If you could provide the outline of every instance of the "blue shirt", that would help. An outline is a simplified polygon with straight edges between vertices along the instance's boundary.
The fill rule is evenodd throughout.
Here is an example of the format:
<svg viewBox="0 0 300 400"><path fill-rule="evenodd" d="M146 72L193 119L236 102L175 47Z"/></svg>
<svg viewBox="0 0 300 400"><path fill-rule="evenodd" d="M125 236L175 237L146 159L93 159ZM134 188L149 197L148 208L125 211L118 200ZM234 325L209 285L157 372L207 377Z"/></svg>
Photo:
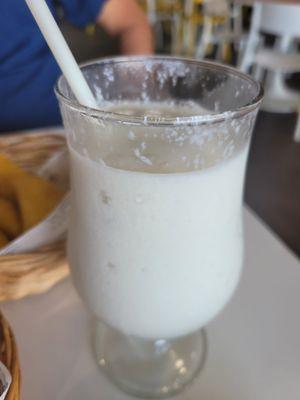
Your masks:
<svg viewBox="0 0 300 400"><path fill-rule="evenodd" d="M61 123L58 104L54 94L53 88L61 72L30 12L24 0L0 0L0 132L46 126L57 125ZM56 0L55 3L63 9L65 19L77 27L83 27L96 19L105 0ZM57 18L54 0L46 0L53 15Z"/></svg>

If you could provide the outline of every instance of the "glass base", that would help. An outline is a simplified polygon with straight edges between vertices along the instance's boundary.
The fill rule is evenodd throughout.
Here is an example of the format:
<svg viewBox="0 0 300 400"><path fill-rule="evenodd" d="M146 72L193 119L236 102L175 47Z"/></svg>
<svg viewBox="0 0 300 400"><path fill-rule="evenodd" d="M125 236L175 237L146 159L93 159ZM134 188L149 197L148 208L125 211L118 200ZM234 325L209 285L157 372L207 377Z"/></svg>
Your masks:
<svg viewBox="0 0 300 400"><path fill-rule="evenodd" d="M194 379L204 364L206 358L207 348L206 332L202 330L186 336L174 339L167 339L147 340L131 336L127 336L116 330L98 321L97 320L94 335L94 345L98 364L108 377L120 388L124 391L134 396L146 398L161 398L171 396L179 392L189 383Z"/></svg>

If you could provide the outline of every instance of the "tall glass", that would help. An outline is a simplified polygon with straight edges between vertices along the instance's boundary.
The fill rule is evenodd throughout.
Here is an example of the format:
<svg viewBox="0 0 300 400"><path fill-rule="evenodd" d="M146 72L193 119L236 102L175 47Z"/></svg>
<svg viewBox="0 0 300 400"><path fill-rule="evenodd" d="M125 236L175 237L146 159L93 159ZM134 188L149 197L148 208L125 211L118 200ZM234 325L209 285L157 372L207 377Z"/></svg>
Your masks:
<svg viewBox="0 0 300 400"><path fill-rule="evenodd" d="M134 57L103 60L84 66L82 70L99 103L99 111L78 105L64 77L60 78L56 89L67 134L71 165L71 212L68 242L68 256L76 289L95 318L94 345L99 365L115 383L126 391L141 397L165 397L178 392L195 377L205 360L206 342L203 327L222 310L235 290L240 277L243 255L242 202L244 175L250 138L262 94L260 86L249 77L232 68L206 62L164 57Z"/></svg>

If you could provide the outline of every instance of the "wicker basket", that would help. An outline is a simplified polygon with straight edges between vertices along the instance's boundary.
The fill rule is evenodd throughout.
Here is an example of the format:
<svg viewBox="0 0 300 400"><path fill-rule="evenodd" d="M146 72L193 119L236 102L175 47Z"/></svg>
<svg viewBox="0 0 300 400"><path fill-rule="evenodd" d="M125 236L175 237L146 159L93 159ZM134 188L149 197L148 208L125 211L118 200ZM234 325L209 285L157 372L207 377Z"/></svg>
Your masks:
<svg viewBox="0 0 300 400"><path fill-rule="evenodd" d="M5 365L10 372L12 378L12 382L9 390L6 396L6 400L20 400L20 369L19 365L17 349L14 337L12 332L7 322L0 312L0 345L1 343L0 358L1 362Z"/></svg>
<svg viewBox="0 0 300 400"><path fill-rule="evenodd" d="M65 255L65 248L64 243L60 242L30 253L0 256L0 301L18 299L30 294L35 294L43 292L49 289L56 283L68 275L69 271ZM38 133L12 134L0 137L0 152L5 154L9 158L25 170L30 172L34 172L40 167L58 150L63 149L66 145L64 136L58 133L45 132L44 134Z"/></svg>

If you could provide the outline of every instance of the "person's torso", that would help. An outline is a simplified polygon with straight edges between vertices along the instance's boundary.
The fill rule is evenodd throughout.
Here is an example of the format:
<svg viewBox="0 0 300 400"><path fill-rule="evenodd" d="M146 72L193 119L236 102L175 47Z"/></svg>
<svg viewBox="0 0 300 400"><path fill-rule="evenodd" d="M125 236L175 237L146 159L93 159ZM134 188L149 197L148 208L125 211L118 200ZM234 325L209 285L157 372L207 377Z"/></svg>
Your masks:
<svg viewBox="0 0 300 400"><path fill-rule="evenodd" d="M57 124L60 120L57 103L53 91L53 87L60 73L57 65L46 43L29 10L25 0L0 0L0 123L0 131L32 128L33 127ZM53 0L47 0L47 5L55 16L55 10Z"/></svg>

